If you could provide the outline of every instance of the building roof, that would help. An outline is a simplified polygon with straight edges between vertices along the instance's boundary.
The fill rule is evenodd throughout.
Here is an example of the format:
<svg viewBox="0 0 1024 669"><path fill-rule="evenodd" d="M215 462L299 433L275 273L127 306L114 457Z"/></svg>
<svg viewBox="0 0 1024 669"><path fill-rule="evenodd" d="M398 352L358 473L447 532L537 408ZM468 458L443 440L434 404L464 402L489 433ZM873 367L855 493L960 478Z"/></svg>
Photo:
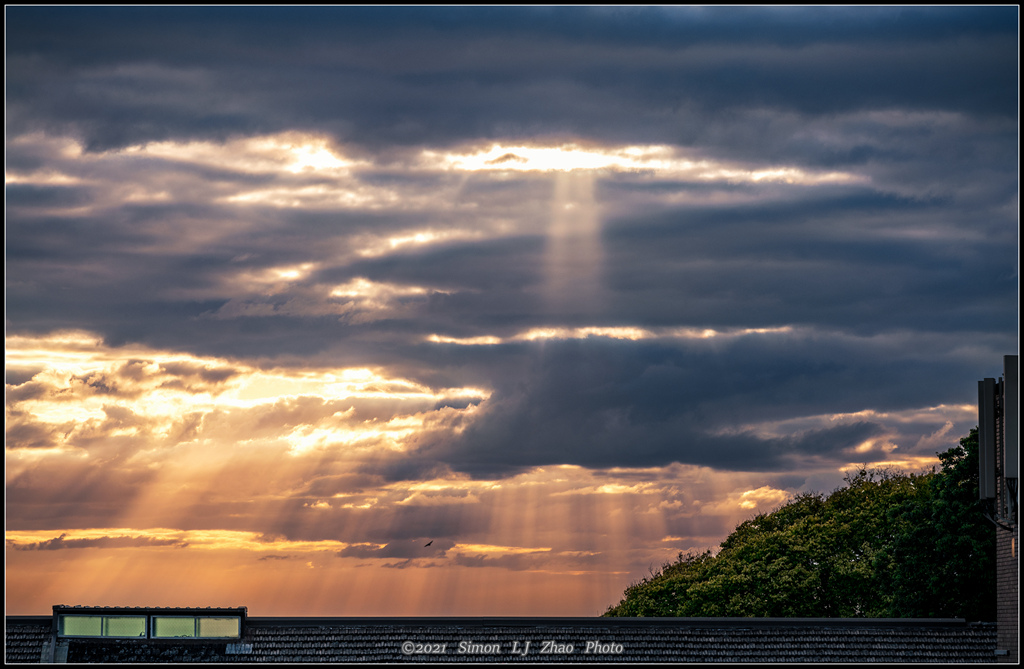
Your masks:
<svg viewBox="0 0 1024 669"><path fill-rule="evenodd" d="M969 623L952 619L609 618L246 618L238 640L69 638L58 637L54 617L17 616L6 618L6 662L315 662L493 662L497 661L560 662L663 662L702 661L750 662L771 661L810 662L984 662L995 660L996 628L994 623Z"/></svg>

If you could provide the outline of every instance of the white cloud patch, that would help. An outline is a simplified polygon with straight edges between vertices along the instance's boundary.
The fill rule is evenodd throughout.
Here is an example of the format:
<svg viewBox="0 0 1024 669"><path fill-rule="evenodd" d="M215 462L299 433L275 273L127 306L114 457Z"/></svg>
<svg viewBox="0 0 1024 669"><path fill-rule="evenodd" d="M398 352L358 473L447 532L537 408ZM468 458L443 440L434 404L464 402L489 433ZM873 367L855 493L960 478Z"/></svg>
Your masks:
<svg viewBox="0 0 1024 669"><path fill-rule="evenodd" d="M658 178L705 182L719 181L732 183L772 181L804 185L835 183L849 184L867 182L868 178L854 173L834 171L822 172L781 165L753 166L708 159L692 159L681 156L679 150L668 145L590 146L569 143L555 146L505 145L495 144L486 150L441 153L431 150L423 151L424 165L436 165L445 169L474 172L479 171L559 172L586 170L609 172L642 172Z"/></svg>

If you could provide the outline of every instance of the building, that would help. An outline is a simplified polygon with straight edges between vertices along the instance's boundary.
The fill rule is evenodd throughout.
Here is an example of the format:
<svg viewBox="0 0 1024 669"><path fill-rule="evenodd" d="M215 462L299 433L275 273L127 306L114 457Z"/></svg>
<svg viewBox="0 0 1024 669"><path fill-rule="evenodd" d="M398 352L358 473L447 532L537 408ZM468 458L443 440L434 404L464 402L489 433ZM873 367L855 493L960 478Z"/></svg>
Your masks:
<svg viewBox="0 0 1024 669"><path fill-rule="evenodd" d="M621 618L248 618L244 607L229 609L114 608L54 606L52 616L7 617L5 658L8 663L173 662L628 662L991 662L996 648L996 629L993 623L969 623L956 619Z"/></svg>
<svg viewBox="0 0 1024 669"><path fill-rule="evenodd" d="M1018 511L1019 449L1019 380L1018 355L1006 355L1004 359L1004 374L999 380L988 378L979 381L979 498L985 509L985 516L995 524L996 542L998 652L1000 661L1019 664L1019 534Z"/></svg>

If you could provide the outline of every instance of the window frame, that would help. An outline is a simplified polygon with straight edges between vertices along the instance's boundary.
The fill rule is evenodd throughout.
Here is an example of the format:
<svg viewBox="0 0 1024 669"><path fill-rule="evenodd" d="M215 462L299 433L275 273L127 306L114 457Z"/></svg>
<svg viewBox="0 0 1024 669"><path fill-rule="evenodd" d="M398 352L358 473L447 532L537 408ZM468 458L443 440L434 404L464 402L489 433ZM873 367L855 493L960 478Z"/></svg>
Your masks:
<svg viewBox="0 0 1024 669"><path fill-rule="evenodd" d="M148 638L148 616L141 614L118 614L60 613L58 619L57 633L59 637L90 639L137 639ZM141 635L108 634L110 619L127 619L141 619L143 623ZM70 634L64 631L67 619L99 619L99 634Z"/></svg>
<svg viewBox="0 0 1024 669"><path fill-rule="evenodd" d="M231 612L212 611L207 615L200 611L177 612L167 611L61 611L56 613L53 630L55 637L74 639L108 639L129 640L136 639L178 641L184 640L199 641L218 641L223 640L236 641L242 639L244 624L244 615L235 615ZM140 633L135 635L110 634L110 624L119 621L131 620ZM157 635L157 624L164 620L180 628L191 627L191 633L184 635ZM68 633L69 622L72 629L86 627L97 629L98 633ZM230 635L219 634L229 625L231 629Z"/></svg>

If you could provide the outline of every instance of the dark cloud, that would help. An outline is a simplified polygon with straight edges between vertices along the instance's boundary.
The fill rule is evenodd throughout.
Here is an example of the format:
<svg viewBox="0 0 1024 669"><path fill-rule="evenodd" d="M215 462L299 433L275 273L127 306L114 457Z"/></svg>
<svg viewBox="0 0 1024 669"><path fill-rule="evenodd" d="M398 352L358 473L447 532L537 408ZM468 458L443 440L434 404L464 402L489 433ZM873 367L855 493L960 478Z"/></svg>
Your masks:
<svg viewBox="0 0 1024 669"><path fill-rule="evenodd" d="M730 343L698 342L683 344L594 341L549 342L524 359L525 366L500 378L497 391L481 405L482 414L458 436L428 437L417 452L386 469L392 479L414 478L440 463L480 476L502 475L539 465L574 464L593 468L666 465L675 461L741 471L778 471L811 463L840 465L855 459L850 449L880 432L880 426L872 421L857 421L780 437L759 436L738 428L745 424L864 410L896 411L951 402L947 388L960 387L959 402L970 403L970 385L981 360L941 360L944 343L907 334L894 340L796 333L741 337Z"/></svg>
<svg viewBox="0 0 1024 669"><path fill-rule="evenodd" d="M5 435L8 444L16 444L20 447L27 448L51 448L57 446L61 431L70 431L74 428L71 422L63 426L58 426L34 420L32 416L26 412L20 411L9 411L6 418Z"/></svg>
<svg viewBox="0 0 1024 669"><path fill-rule="evenodd" d="M494 556L486 555L472 555L458 554L452 557L452 563L461 567L486 567L499 568L517 571L534 568L539 568L550 556L543 554L528 554L507 554Z"/></svg>
<svg viewBox="0 0 1024 669"><path fill-rule="evenodd" d="M16 129L71 127L95 149L186 135L222 139L240 132L257 133L288 127L319 127L357 144L444 143L467 137L528 136L568 133L699 143L701 125L722 110L781 107L815 115L856 108L941 108L1013 115L1016 104L1016 13L1013 8L772 11L736 8L722 11L655 8L625 11L594 9L482 9L416 11L409 8L340 8L249 8L244 12L200 8L70 9L13 8L6 18L16 26L8 43L8 116Z"/></svg>
<svg viewBox="0 0 1024 669"><path fill-rule="evenodd" d="M96 527L112 527L146 490L153 482L156 473L152 470L119 466L141 446L138 439L122 437L107 437L95 421L80 440L83 450L46 459L11 476L6 485L6 510L8 519L16 519L19 529L74 529ZM46 447L60 447L59 433L64 432L65 438L79 428L72 420L48 434L49 442L37 444ZM92 449L91 458L82 458L80 453ZM9 436L7 446L11 449L14 444Z"/></svg>
<svg viewBox="0 0 1024 669"><path fill-rule="evenodd" d="M340 493L358 493L381 483L379 477L349 473L337 475L325 476L319 476L307 483L307 487L300 492L305 495L316 497L329 496Z"/></svg>
<svg viewBox="0 0 1024 669"><path fill-rule="evenodd" d="M47 384L40 382L34 382L30 380L36 374L29 372L21 383L12 384L8 383L6 386L5 399L8 406L16 404L23 401L41 398L45 396L50 390ZM16 377L12 379L12 374L8 373L8 380L20 380Z"/></svg>
<svg viewBox="0 0 1024 669"><path fill-rule="evenodd" d="M353 544L337 552L337 557L376 558L422 558L442 556L455 545L454 541L439 539L433 542L427 547L422 539L407 540L390 542L383 546L378 546L371 544Z"/></svg>
<svg viewBox="0 0 1024 669"><path fill-rule="evenodd" d="M456 542L492 542L498 494L402 489L402 481L524 476L539 465L577 465L607 477L663 482L690 464L759 488L816 486L849 462L930 455L971 428L960 407L974 403L973 384L1017 348L1018 150L1018 9L1013 7L848 8L24 7L6 10L7 196L5 255L7 338L83 329L103 342L78 346L110 362L49 375L31 345L7 362L7 447L17 468L6 485L8 527L52 531L113 526L132 509L142 526L255 532L264 541L345 541L344 557L389 559L395 568L449 563L527 571L546 560L533 554L452 555ZM530 148L569 144L598 151L658 144L675 167L595 171L592 201L563 202L568 173L522 172ZM230 394L251 368L313 375L358 367L423 385L413 397L382 380L372 396L350 397L329 382L315 392L282 384L278 395L257 402ZM675 508L659 511L669 533L695 543L731 530L724 514L688 515ZM601 550L594 496L550 494L550 507L589 526L573 550ZM655 331L642 340L523 338L534 328L631 327ZM321 170L288 164L284 145L313 138L351 165ZM396 417L423 427L404 439L349 439L346 432L383 426ZM486 151L501 145L484 172L445 168L444 151ZM140 407L153 394L211 398L158 419ZM590 211L588 238L561 239L556 221L570 206ZM67 539L59 535L31 549L126 545L141 538ZM586 278L559 292L552 286L568 266ZM169 510L149 502L155 484L177 501ZM624 492L621 506L639 519L649 510ZM646 542L662 542L661 526L634 530ZM542 518L536 524L555 537L565 526Z"/></svg>
<svg viewBox="0 0 1024 669"><path fill-rule="evenodd" d="M185 363L164 363L160 368L162 372L179 377L196 377L203 382L213 385L222 383L238 373L234 370L223 368L219 369Z"/></svg>
<svg viewBox="0 0 1024 669"><path fill-rule="evenodd" d="M11 184L6 187L6 200L9 207L17 208L58 206L67 207L91 203L90 189L58 186L42 186Z"/></svg>
<svg viewBox="0 0 1024 669"><path fill-rule="evenodd" d="M173 539L158 539L153 537L137 536L105 536L92 538L66 539L66 533L46 541L25 544L13 543L13 549L22 551L75 549L86 548L131 548L161 546L187 547L189 543Z"/></svg>

